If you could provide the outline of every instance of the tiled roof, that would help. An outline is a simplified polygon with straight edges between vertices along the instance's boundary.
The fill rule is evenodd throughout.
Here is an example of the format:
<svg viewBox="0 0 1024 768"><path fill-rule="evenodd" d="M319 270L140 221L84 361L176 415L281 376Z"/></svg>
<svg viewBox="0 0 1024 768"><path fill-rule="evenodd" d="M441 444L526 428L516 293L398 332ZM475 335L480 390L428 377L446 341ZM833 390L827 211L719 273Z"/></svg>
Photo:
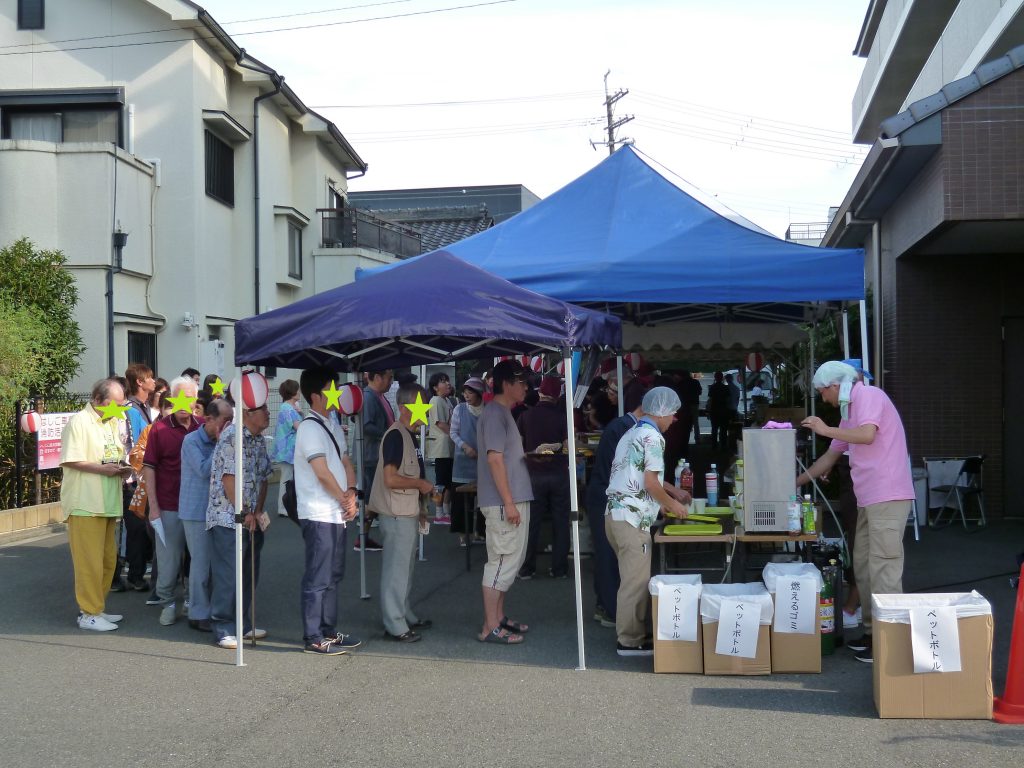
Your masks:
<svg viewBox="0 0 1024 768"><path fill-rule="evenodd" d="M424 252L429 252L483 231L493 226L494 222L485 205L471 206L378 210L368 210L372 215L389 220L420 233Z"/></svg>

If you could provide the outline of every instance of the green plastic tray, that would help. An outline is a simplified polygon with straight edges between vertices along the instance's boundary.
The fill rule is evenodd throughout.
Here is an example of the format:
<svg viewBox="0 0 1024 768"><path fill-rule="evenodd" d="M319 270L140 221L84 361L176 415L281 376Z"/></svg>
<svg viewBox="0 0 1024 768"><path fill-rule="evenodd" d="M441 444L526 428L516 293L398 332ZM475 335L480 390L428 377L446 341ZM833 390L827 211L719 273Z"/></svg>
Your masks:
<svg viewBox="0 0 1024 768"><path fill-rule="evenodd" d="M706 507L701 514L708 516L731 517L735 511L730 507L715 506L717 507Z"/></svg>
<svg viewBox="0 0 1024 768"><path fill-rule="evenodd" d="M719 524L701 523L692 523L688 524L677 524L669 525L664 528L664 534L671 536L692 536L717 535L722 533L722 526Z"/></svg>

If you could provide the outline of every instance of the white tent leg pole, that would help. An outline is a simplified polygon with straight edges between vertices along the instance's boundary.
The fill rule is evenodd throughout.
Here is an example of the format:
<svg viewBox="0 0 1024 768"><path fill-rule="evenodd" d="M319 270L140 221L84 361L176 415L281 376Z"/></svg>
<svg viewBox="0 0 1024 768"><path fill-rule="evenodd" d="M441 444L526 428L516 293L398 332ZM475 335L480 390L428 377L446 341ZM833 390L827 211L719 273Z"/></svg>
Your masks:
<svg viewBox="0 0 1024 768"><path fill-rule="evenodd" d="M815 321L812 326L809 342L810 363L808 367L808 376L813 378L813 373L816 369L815 360L815 344L817 329L817 321ZM810 415L816 415L816 398L812 395L813 388L809 385L807 390L810 396ZM811 439L811 454L812 460L817 459L817 440Z"/></svg>
<svg viewBox="0 0 1024 768"><path fill-rule="evenodd" d="M235 574L236 666L240 667L245 666L243 658L243 556L242 523L235 522ZM234 498L232 502L237 515L243 510L244 486L243 445L244 440L243 431L242 399L240 395L235 404L234 424L235 428L235 467ZM242 368L236 368L236 381L241 382ZM241 385L237 388L241 395Z"/></svg>
<svg viewBox="0 0 1024 768"><path fill-rule="evenodd" d="M419 428L421 452L424 462L424 467L426 463L427 425L421 424ZM422 562L426 560L424 553L424 538L423 534L418 534L418 561ZM419 366L419 377L420 383L425 389L427 388L426 371L426 364ZM436 483L436 463L435 465L435 485ZM437 511L435 507L435 516Z"/></svg>
<svg viewBox="0 0 1024 768"><path fill-rule="evenodd" d="M866 370L870 370L870 359L868 335L867 314L867 307L866 300L861 299L859 304L861 339L861 353L862 367Z"/></svg>
<svg viewBox="0 0 1024 768"><path fill-rule="evenodd" d="M572 376L572 357L571 350L563 350L566 387L566 409L568 448L570 507L572 526L572 543L574 555L574 576L578 649L578 671L586 671L585 660L580 552L578 489L577 485L575 431L573 413L574 392L571 388ZM618 367L621 376L621 354L618 358Z"/></svg>
<svg viewBox="0 0 1024 768"><path fill-rule="evenodd" d="M360 572L360 598L365 600L370 598L366 588L365 545L365 509L370 489L362 488L362 496L359 500L358 509L358 527L357 540L360 545L360 556L359 560ZM360 409L356 424L358 431L358 474L357 485L361 487L364 476L363 444L364 424L364 410Z"/></svg>
<svg viewBox="0 0 1024 768"><path fill-rule="evenodd" d="M617 387L617 394L618 414L620 417L624 415L623 368L623 357L621 352L616 352L616 359Z"/></svg>
<svg viewBox="0 0 1024 768"><path fill-rule="evenodd" d="M852 357L850 353L849 334L849 324L848 309L844 306L842 310L842 329L843 343L844 357L848 359Z"/></svg>

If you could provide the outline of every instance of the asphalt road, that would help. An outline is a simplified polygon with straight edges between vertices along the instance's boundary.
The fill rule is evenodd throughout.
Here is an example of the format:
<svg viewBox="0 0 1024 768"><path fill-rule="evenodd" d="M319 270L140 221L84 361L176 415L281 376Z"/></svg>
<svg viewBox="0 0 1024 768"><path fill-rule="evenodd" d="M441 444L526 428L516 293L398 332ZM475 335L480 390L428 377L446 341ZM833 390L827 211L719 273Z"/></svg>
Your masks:
<svg viewBox="0 0 1024 768"><path fill-rule="evenodd" d="M825 660L821 675L777 675L757 678L653 675L651 659L621 659L614 653L614 632L593 622L588 560L584 562L587 671L578 671L572 581L543 578L516 583L507 601L510 615L533 625L526 643L516 648L481 644L474 638L480 622L479 574L483 552L474 547L474 569L468 575L453 536L437 526L427 541L427 562L418 564L414 599L419 613L435 622L421 643L406 646L383 640L376 599L359 600L358 556L351 552L341 600L342 630L365 637L364 647L345 657L323 658L301 653L298 590L302 555L298 529L276 517L264 552L263 575L257 595L257 620L271 635L246 655L247 667L234 668L234 652L218 649L183 621L169 628L158 625L158 609L144 606L145 593L110 594L106 610L126 615L119 632L89 633L76 629L70 558L64 535L0 547L0 766L406 766L753 766L888 765L909 766L1020 765L1024 729L976 721L879 720L874 711L870 666L856 662L845 648ZM1012 554L1024 546L1024 524L1000 524L973 535L951 528L908 543L907 589L919 589L966 578L994 602L996 629L994 667L998 693L1006 667L1013 596L1004 577L980 578L1013 569ZM370 593L377 592L379 554L367 553Z"/></svg>

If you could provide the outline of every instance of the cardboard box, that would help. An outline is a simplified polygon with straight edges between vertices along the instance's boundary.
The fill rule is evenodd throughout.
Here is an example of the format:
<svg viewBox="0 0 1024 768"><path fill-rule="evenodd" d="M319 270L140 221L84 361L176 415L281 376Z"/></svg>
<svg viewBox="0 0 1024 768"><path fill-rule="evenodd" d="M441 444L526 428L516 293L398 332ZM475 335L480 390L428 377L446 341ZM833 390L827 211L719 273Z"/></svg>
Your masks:
<svg viewBox="0 0 1024 768"><path fill-rule="evenodd" d="M767 675L771 673L771 654L769 630L773 613L773 602L762 583L742 584L725 584L705 585L701 597L701 610L704 674L709 675ZM748 598L760 605L759 622L755 654L753 658L719 654L715 652L718 635L722 597L739 597Z"/></svg>
<svg viewBox="0 0 1024 768"><path fill-rule="evenodd" d="M702 635L700 631L699 600L694 606L693 616L686 617L697 627L696 638L692 641L681 641L658 638L658 617L659 603L658 590L661 585L684 584L701 589L701 578L699 574L693 575L663 575L653 577L648 584L652 597L652 617L654 628L654 673L685 673L700 674L704 671L703 662Z"/></svg>
<svg viewBox="0 0 1024 768"><path fill-rule="evenodd" d="M757 647L757 654L755 658L738 658L715 653L715 649L718 630L718 621L702 624L704 656L704 675L769 675L772 670L772 663L769 634L769 626L763 624L759 628Z"/></svg>
<svg viewBox="0 0 1024 768"><path fill-rule="evenodd" d="M772 672L783 673L821 673L821 637L820 592L822 584L820 571L813 565L805 563L769 563L764 567L763 578L766 587L771 594L776 615L779 607L775 604L777 580L789 577L816 577L818 585L815 597L815 632L811 634L777 632L773 624L770 634L771 658Z"/></svg>
<svg viewBox="0 0 1024 768"><path fill-rule="evenodd" d="M975 592L968 595L873 595L873 681L874 699L880 718L991 719L993 710L993 692L991 674L993 623L990 611L979 615L961 615L961 608L957 607L961 672L914 673L910 623L879 620L878 598L949 598L947 605L959 598L975 596L987 606L987 601ZM977 612L969 609L962 613Z"/></svg>

